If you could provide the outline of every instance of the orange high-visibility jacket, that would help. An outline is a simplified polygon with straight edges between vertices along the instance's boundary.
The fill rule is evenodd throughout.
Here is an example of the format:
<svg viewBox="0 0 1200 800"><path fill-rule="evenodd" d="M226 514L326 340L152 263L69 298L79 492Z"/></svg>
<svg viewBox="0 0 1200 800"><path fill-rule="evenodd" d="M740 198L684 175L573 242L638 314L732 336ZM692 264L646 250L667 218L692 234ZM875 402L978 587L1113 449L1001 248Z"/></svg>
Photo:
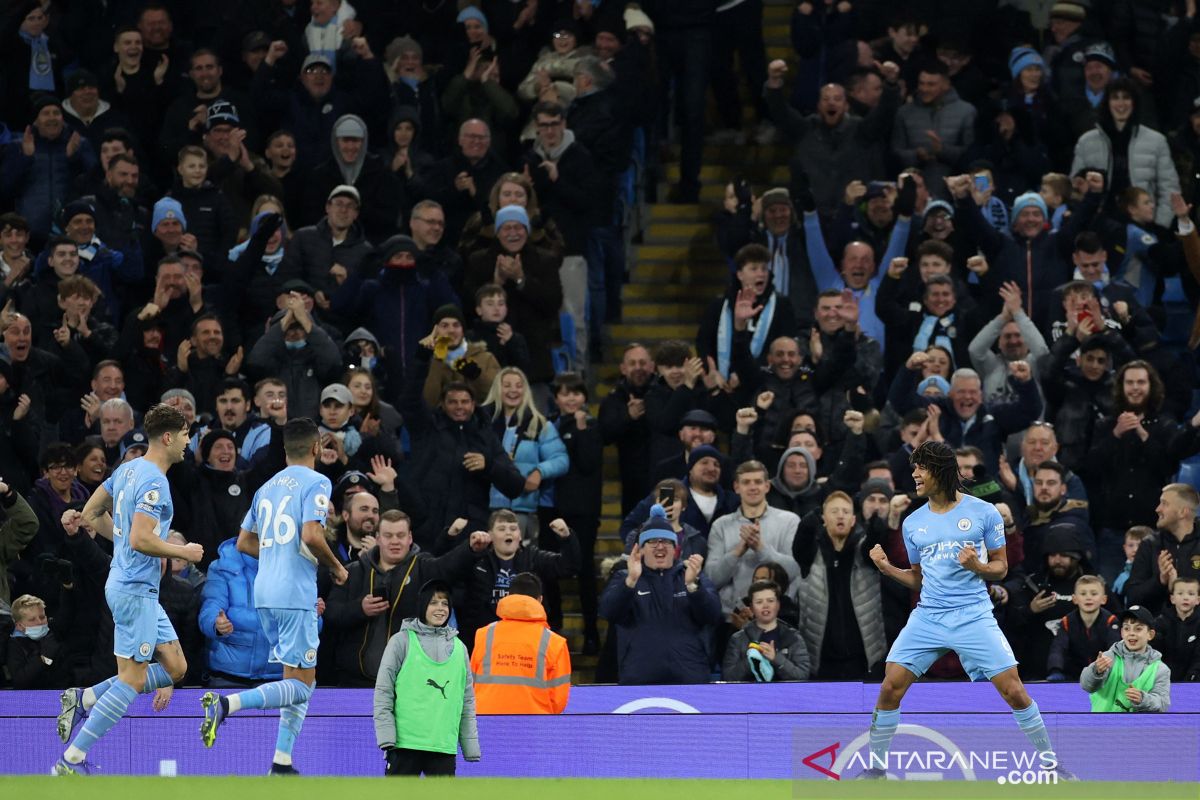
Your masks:
<svg viewBox="0 0 1200 800"><path fill-rule="evenodd" d="M499 600L496 610L500 620L478 630L470 665L475 679L476 714L561 714L568 702L572 674L567 639L549 630L544 609L536 599L521 595L510 595Z"/></svg>

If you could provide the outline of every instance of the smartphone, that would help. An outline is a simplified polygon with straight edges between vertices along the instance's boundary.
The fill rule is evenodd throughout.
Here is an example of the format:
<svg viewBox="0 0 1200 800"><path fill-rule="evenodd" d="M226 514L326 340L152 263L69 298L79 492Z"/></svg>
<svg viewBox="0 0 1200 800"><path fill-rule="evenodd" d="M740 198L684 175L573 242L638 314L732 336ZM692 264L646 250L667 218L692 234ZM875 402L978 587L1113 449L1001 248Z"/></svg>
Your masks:
<svg viewBox="0 0 1200 800"><path fill-rule="evenodd" d="M386 585L382 586L379 586L374 589L372 593L374 597L387 601L388 599L388 593Z"/></svg>
<svg viewBox="0 0 1200 800"><path fill-rule="evenodd" d="M675 493L673 488L664 488L659 491L657 500L658 504L664 507L664 508L675 501Z"/></svg>
<svg viewBox="0 0 1200 800"><path fill-rule="evenodd" d="M985 174L974 175L974 185L976 190L982 192L987 191L991 188L989 177Z"/></svg>

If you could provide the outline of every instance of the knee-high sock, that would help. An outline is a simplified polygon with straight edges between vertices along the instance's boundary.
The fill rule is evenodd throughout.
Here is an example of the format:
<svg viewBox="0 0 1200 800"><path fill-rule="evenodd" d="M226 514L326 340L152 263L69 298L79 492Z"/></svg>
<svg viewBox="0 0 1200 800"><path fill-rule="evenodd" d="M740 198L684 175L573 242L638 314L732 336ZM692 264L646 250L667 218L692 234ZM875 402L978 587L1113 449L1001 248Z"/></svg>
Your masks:
<svg viewBox="0 0 1200 800"><path fill-rule="evenodd" d="M267 709L282 708L308 701L313 691L312 687L297 679L284 679L226 697L229 714L242 709Z"/></svg>
<svg viewBox="0 0 1200 800"><path fill-rule="evenodd" d="M275 754L273 760L275 764L288 765L292 764L292 753L294 745L303 725L308 708L308 700L280 709L280 717Z"/></svg>
<svg viewBox="0 0 1200 800"><path fill-rule="evenodd" d="M72 763L80 763L94 744L100 738L123 717L132 701L136 698L137 693L132 687L118 680L112 683L108 689L96 704L66 754L66 759Z"/></svg>
<svg viewBox="0 0 1200 800"><path fill-rule="evenodd" d="M148 667L146 681L140 693L145 694L153 692L160 688L171 686L173 682L163 666L156 662L151 662ZM99 700L111 687L118 680L117 676L113 676L83 691L83 705L85 709L92 709Z"/></svg>
<svg viewBox="0 0 1200 800"><path fill-rule="evenodd" d="M1032 702L1027 708L1013 711L1013 715L1019 727L1029 740L1040 753L1053 752L1048 733L1036 702Z"/></svg>
<svg viewBox="0 0 1200 800"><path fill-rule="evenodd" d="M886 769L890 744L898 727L901 713L899 709L891 710L884 710L876 709L873 714L869 737L869 748L871 756L870 769Z"/></svg>

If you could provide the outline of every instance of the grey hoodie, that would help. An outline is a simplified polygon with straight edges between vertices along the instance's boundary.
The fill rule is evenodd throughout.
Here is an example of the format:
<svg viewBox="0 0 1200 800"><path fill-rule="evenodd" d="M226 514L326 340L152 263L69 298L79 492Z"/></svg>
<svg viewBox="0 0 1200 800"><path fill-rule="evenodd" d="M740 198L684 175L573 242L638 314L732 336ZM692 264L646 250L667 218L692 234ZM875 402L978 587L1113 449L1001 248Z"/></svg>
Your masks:
<svg viewBox="0 0 1200 800"><path fill-rule="evenodd" d="M382 349L377 338L371 331L364 327L358 327L352 331L345 338L343 342L344 346L355 341L367 341L373 344L377 353Z"/></svg>
<svg viewBox="0 0 1200 800"><path fill-rule="evenodd" d="M366 123L356 115L348 114L340 117L335 122L331 130L331 148L333 157L342 175L344 184L354 185L360 173L368 154L369 136ZM348 120L357 121L363 132L362 145L354 162L347 163L342 158L338 147L336 131L341 123Z"/></svg>
<svg viewBox="0 0 1200 800"><path fill-rule="evenodd" d="M811 453L805 447L793 447L784 451L778 461L776 470L771 482L772 488L791 499L798 497L807 497L819 492L821 487L817 482L818 475L816 462ZM809 478L807 483L803 488L796 490L790 489L783 480L782 472L787 458L795 454L801 454L807 462Z"/></svg>
<svg viewBox="0 0 1200 800"><path fill-rule="evenodd" d="M395 746L396 731L395 708L395 681L407 655L410 630L416 633L425 655L436 661L444 662L451 657L457 637L457 630L449 626L432 627L414 617L403 621L400 631L391 637L379 667L374 694L373 713L377 745L383 750ZM466 686L459 732L459 745L466 761L479 761L481 754L478 737L473 680L469 662L466 662ZM463 659L467 659L465 647L462 651Z"/></svg>
<svg viewBox="0 0 1200 800"><path fill-rule="evenodd" d="M1139 652L1129 651L1123 640L1115 643L1105 654L1114 660L1119 657L1123 660L1125 682L1131 684L1151 664L1162 659L1161 653L1150 646ZM1152 690L1143 694L1142 700L1131 705L1136 712L1167 712L1170 704L1170 669L1165 663L1161 663L1156 674ZM1090 693L1097 691L1107 678L1107 674L1098 674L1093 663L1083 669L1080 679L1081 688Z"/></svg>

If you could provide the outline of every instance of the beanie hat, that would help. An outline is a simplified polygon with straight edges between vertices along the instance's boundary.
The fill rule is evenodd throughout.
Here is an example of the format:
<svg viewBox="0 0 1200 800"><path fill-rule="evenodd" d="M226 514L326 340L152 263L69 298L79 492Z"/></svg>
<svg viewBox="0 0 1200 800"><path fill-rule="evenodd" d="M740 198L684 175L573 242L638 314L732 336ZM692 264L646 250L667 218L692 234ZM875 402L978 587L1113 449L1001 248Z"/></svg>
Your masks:
<svg viewBox="0 0 1200 800"><path fill-rule="evenodd" d="M446 595L448 604L453 612L452 586L446 581L436 578L425 582L420 588L418 595L418 617L421 622L429 624L426 618L427 609L435 594L440 591ZM449 626L449 617L445 624Z"/></svg>
<svg viewBox="0 0 1200 800"><path fill-rule="evenodd" d="M780 187L770 189L764 193L761 199L761 208L764 213L769 208L781 204L791 206L791 199L788 189Z"/></svg>
<svg viewBox="0 0 1200 800"><path fill-rule="evenodd" d="M445 319L449 318L456 319L459 323L465 327L465 319L462 311L456 304L445 304L436 309L431 319L434 325Z"/></svg>
<svg viewBox="0 0 1200 800"><path fill-rule="evenodd" d="M707 457L715 458L719 463L722 459L721 453L714 446L705 444L694 448L690 451L687 461L687 468L688 472L700 460Z"/></svg>
<svg viewBox="0 0 1200 800"><path fill-rule="evenodd" d="M61 226L65 229L66 225L75 217L81 215L86 215L96 218L96 209L92 203L84 199L79 199L66 204L63 208L60 214Z"/></svg>
<svg viewBox="0 0 1200 800"><path fill-rule="evenodd" d="M656 30L653 22L647 14L636 4L631 4L625 7L623 16L626 29L647 28L652 32Z"/></svg>
<svg viewBox="0 0 1200 800"><path fill-rule="evenodd" d="M1016 47L1011 51L1009 59L1009 66L1011 75L1014 79L1018 77L1022 70L1031 66L1045 67L1042 57L1036 51L1029 47Z"/></svg>
<svg viewBox="0 0 1200 800"><path fill-rule="evenodd" d="M55 106L62 107L62 101L56 96L47 92L40 92L33 97L31 101L35 114L40 112L44 108L51 105Z"/></svg>
<svg viewBox="0 0 1200 800"><path fill-rule="evenodd" d="M187 221L179 201L171 197L163 197L154 204L152 216L151 232L154 232L162 221L170 219L178 219L186 232L187 226Z"/></svg>
<svg viewBox="0 0 1200 800"><path fill-rule="evenodd" d="M486 33L489 29L488 20L481 10L474 5L470 5L462 9L456 17L456 22L461 24L471 19L477 20L482 26Z"/></svg>
<svg viewBox="0 0 1200 800"><path fill-rule="evenodd" d="M214 428L206 432L200 443L200 454L203 462L207 463L213 447L218 440L223 439L227 439L234 443L236 448L236 440L232 432L224 429Z"/></svg>
<svg viewBox="0 0 1200 800"><path fill-rule="evenodd" d="M917 393L923 395L927 388L933 386L938 388L943 396L948 395L950 390L950 386L946 379L939 375L935 374L925 378L918 384Z"/></svg>
<svg viewBox="0 0 1200 800"><path fill-rule="evenodd" d="M99 85L97 77L91 71L84 69L80 69L72 73L70 77L66 79L65 86L68 95L72 94L80 88L87 87L98 88Z"/></svg>
<svg viewBox="0 0 1200 800"><path fill-rule="evenodd" d="M677 545L678 537L667 518L665 511L660 504L655 503L651 508L649 518L640 530L638 537L638 545L643 547L649 540L660 539L666 539Z"/></svg>
<svg viewBox="0 0 1200 800"><path fill-rule="evenodd" d="M625 41L628 24L626 18L627 12L622 13L618 4L602 4L596 10L591 22L593 37L602 32L609 33L621 41Z"/></svg>
<svg viewBox="0 0 1200 800"><path fill-rule="evenodd" d="M161 396L160 401L166 403L174 398L181 397L188 403L189 403L194 411L196 410L196 400L194 396L189 390L180 388L166 390Z"/></svg>
<svg viewBox="0 0 1200 800"><path fill-rule="evenodd" d="M384 265L393 257L399 253L410 253L415 259L419 254L419 249L413 239L407 235L397 234L386 240L380 248L380 252L381 260Z"/></svg>
<svg viewBox="0 0 1200 800"><path fill-rule="evenodd" d="M1055 2L1049 15L1051 19L1061 19L1080 22L1086 21L1086 10L1083 5L1075 2Z"/></svg>
<svg viewBox="0 0 1200 800"><path fill-rule="evenodd" d="M887 481L881 478L872 478L863 483L856 498L860 505L869 496L873 494L884 494L890 502L895 493Z"/></svg>
<svg viewBox="0 0 1200 800"><path fill-rule="evenodd" d="M421 45L414 39L410 36L406 35L393 39L388 45L385 51L385 62L389 64L393 63L396 59L405 54L413 51L423 58L423 51Z"/></svg>
<svg viewBox="0 0 1200 800"><path fill-rule="evenodd" d="M1021 211L1027 207L1034 206L1038 208L1046 219L1049 217L1047 206L1043 198L1037 192L1027 192L1018 196L1014 201L1011 215L1014 221Z"/></svg>
<svg viewBox="0 0 1200 800"><path fill-rule="evenodd" d="M932 212L939 210L944 211L952 220L954 216L954 208L950 203L944 200L939 199L928 202L924 211L924 216L928 218Z"/></svg>
<svg viewBox="0 0 1200 800"><path fill-rule="evenodd" d="M529 233L530 229L530 222L526 209L517 205L508 205L498 210L495 216L494 226L497 231L505 222L518 222L522 224Z"/></svg>

